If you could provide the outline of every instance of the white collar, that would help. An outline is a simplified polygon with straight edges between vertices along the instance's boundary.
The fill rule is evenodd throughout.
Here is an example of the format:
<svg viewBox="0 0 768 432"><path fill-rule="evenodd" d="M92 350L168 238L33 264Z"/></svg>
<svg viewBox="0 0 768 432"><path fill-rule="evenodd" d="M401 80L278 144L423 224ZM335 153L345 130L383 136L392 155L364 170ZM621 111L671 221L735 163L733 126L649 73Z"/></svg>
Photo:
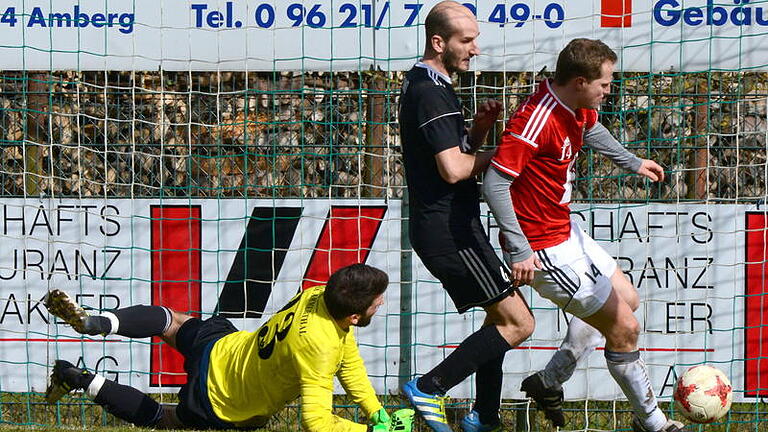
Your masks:
<svg viewBox="0 0 768 432"><path fill-rule="evenodd" d="M446 83L451 84L452 82L451 78L448 76L438 71L429 65L420 61L415 64L415 67L418 67L426 69L433 72L443 79Z"/></svg>

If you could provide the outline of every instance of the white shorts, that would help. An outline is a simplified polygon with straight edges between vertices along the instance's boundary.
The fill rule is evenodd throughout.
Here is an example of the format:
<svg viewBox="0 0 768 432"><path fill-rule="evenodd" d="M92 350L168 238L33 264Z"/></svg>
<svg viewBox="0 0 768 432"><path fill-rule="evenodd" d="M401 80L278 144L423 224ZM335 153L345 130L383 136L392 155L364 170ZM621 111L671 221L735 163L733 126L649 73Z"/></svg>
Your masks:
<svg viewBox="0 0 768 432"><path fill-rule="evenodd" d="M617 262L606 252L585 232L576 223L571 222L570 238L563 243L535 252L543 266L543 271L536 271L532 287L543 297L548 299L567 312L581 318L587 317L598 311L607 300L612 290L610 278L617 269Z"/></svg>

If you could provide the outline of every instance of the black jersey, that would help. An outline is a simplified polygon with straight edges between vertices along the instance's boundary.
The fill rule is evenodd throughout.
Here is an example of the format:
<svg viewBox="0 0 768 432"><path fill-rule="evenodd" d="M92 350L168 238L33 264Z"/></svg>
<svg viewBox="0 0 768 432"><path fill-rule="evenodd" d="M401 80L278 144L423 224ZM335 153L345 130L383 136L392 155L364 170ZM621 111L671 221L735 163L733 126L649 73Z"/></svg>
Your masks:
<svg viewBox="0 0 768 432"><path fill-rule="evenodd" d="M409 197L410 237L413 248L421 256L432 256L454 252L467 246L478 244L477 230L482 230L479 219L479 192L477 183L474 178L450 184L443 180L438 170L435 155L452 147L459 147L463 151L469 151L466 129L460 103L448 78L423 63L419 63L406 74L400 97L399 123Z"/></svg>

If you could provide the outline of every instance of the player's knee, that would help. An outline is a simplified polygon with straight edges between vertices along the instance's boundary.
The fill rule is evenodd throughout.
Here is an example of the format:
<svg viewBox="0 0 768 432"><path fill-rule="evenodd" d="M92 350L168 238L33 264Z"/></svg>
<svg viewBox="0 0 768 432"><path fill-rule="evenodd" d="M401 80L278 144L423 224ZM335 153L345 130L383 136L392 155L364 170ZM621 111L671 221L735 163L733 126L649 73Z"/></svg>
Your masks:
<svg viewBox="0 0 768 432"><path fill-rule="evenodd" d="M500 333L511 346L517 346L531 336L535 327L535 322L533 316L529 314L525 314L514 319L508 320L502 323L498 323L497 327Z"/></svg>
<svg viewBox="0 0 768 432"><path fill-rule="evenodd" d="M170 311L170 322L168 326L164 332L163 331L163 336L167 338L175 338L176 334L182 325L188 320L192 318L192 316L175 311L169 309Z"/></svg>
<svg viewBox="0 0 768 432"><path fill-rule="evenodd" d="M520 329L520 333L522 338L521 342L526 339L532 335L535 328L535 320L532 314L528 314L521 320Z"/></svg>
<svg viewBox="0 0 768 432"><path fill-rule="evenodd" d="M632 314L631 315L617 322L613 332L615 336L613 341L615 346L621 346L627 349L629 349L636 346L640 331L639 323Z"/></svg>

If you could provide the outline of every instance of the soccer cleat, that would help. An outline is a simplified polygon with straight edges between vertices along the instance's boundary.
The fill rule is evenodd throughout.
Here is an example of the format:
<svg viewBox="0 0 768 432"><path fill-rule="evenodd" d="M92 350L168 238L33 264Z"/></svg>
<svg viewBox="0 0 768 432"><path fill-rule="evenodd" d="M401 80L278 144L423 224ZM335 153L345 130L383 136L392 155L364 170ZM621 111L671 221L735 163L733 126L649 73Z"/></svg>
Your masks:
<svg viewBox="0 0 768 432"><path fill-rule="evenodd" d="M417 387L417 379L413 379L403 385L402 391L407 397L414 408L424 419L429 427L436 432L453 432L448 423L444 404L446 397L429 394L421 392Z"/></svg>
<svg viewBox="0 0 768 432"><path fill-rule="evenodd" d="M99 334L97 333L88 333L86 326L86 319L88 315L83 308L76 303L68 294L61 290L57 289L53 289L45 295L44 303L49 312L53 315L63 320L68 324L76 331L81 334Z"/></svg>
<svg viewBox="0 0 768 432"><path fill-rule="evenodd" d="M633 432L683 432L685 427L683 423L669 419L668 419L666 424L660 430L656 431L652 431L644 427L644 426L638 417L633 417L632 423L631 425Z"/></svg>
<svg viewBox="0 0 768 432"><path fill-rule="evenodd" d="M536 403L538 408L544 412L546 418L550 420L555 427L563 427L565 423L564 415L562 409L562 405L564 398L562 390L555 390L547 388L542 381L538 372L524 379L521 385L521 390L525 392L527 397L533 399Z"/></svg>
<svg viewBox="0 0 768 432"><path fill-rule="evenodd" d="M393 413L391 417L391 421L389 431L392 432L411 432L413 427L413 421L415 413L413 409L399 409Z"/></svg>
<svg viewBox="0 0 768 432"><path fill-rule="evenodd" d="M476 411L472 410L469 414L462 419L461 423L461 427L463 432L501 432L502 428L500 423L493 425L485 425L480 422L479 415Z"/></svg>
<svg viewBox="0 0 768 432"><path fill-rule="evenodd" d="M44 303L49 312L53 315L63 320L79 333L85 333L85 319L88 315L68 294L61 290L57 289L53 289L45 295Z"/></svg>
<svg viewBox="0 0 768 432"><path fill-rule="evenodd" d="M83 369L78 368L69 362L64 360L56 360L50 377L50 381L47 387L45 397L48 404L53 404L67 394L74 390L85 388L91 379L92 374Z"/></svg>

